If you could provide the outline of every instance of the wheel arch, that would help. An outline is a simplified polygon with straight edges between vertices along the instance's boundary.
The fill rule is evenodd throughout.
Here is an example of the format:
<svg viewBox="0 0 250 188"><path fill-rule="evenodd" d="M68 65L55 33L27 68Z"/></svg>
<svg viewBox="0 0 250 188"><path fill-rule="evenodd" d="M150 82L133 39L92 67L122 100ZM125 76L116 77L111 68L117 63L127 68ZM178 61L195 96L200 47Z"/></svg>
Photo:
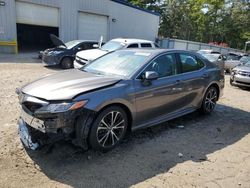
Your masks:
<svg viewBox="0 0 250 188"><path fill-rule="evenodd" d="M131 111L129 107L126 105L122 103L118 102L113 102L115 103L110 103L104 106L101 107L103 108L100 108L96 114L97 117L102 111L103 111L108 108L112 106L117 106L122 108L125 112L127 116L128 120L128 131L130 132L132 127L133 121L133 116Z"/></svg>
<svg viewBox="0 0 250 188"><path fill-rule="evenodd" d="M65 56L60 57L60 64L61 64L64 58L70 58L73 63L74 59L72 56L68 55L63 55Z"/></svg>
<svg viewBox="0 0 250 188"><path fill-rule="evenodd" d="M218 83L214 82L210 84L206 89L204 94L205 96L205 94L210 87L215 87L218 93L218 96L217 101L219 99L220 93L220 88Z"/></svg>

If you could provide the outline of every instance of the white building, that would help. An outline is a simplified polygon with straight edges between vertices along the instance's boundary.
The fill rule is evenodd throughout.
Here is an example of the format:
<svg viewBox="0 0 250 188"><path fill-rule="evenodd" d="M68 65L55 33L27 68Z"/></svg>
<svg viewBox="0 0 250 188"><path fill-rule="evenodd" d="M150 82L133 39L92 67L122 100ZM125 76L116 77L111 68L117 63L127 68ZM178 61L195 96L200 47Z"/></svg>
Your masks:
<svg viewBox="0 0 250 188"><path fill-rule="evenodd" d="M76 39L100 40L99 39L102 34L105 41L118 37L126 37L153 40L157 37L159 24L159 14L145 10L132 5L123 0L15 0L0 0L0 52L13 52L14 50L13 46L5 46L3 43L17 41L18 49L29 49L33 50L46 47L50 44L49 36L50 33L56 34L65 42Z"/></svg>

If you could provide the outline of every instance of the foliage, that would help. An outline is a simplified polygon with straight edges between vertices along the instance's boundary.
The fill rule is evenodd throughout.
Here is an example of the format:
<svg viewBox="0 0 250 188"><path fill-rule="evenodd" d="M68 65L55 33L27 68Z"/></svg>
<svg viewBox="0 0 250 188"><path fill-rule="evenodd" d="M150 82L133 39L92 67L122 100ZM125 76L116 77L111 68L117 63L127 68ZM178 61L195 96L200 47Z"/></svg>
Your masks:
<svg viewBox="0 0 250 188"><path fill-rule="evenodd" d="M208 43L208 42L227 43L230 47L243 49L245 42L250 40L250 0L128 0L132 3L143 8L155 11L161 13L161 20L159 34L162 37L176 38L188 40L197 41Z"/></svg>

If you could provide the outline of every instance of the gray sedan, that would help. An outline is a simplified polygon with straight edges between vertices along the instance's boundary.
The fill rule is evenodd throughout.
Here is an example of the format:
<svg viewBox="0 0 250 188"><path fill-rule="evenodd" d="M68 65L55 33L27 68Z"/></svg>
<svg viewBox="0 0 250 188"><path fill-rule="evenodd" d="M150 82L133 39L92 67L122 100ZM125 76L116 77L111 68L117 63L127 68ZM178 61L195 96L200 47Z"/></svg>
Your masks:
<svg viewBox="0 0 250 188"><path fill-rule="evenodd" d="M53 142L62 138L71 140L77 145L85 149L91 147L96 150L106 151L112 149L121 142L127 132L133 131L155 125L184 115L199 110L207 115L214 110L217 101L223 92L224 84L224 74L222 74L218 66L210 62L199 54L186 51L168 50L159 49L155 50L146 50L132 49L130 50L122 50L110 53L94 61L80 69L65 71L41 78L17 90L19 97L19 101L22 107L21 112L21 116L18 122L19 126L19 132L21 139L25 146L30 148L35 149L44 144Z"/></svg>

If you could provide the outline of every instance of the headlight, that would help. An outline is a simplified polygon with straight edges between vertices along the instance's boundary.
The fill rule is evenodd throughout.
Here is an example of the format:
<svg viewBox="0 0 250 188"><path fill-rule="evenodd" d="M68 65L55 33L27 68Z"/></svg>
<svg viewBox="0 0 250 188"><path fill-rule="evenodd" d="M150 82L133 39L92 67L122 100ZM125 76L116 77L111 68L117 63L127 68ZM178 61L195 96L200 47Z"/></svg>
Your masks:
<svg viewBox="0 0 250 188"><path fill-rule="evenodd" d="M234 75L238 73L238 71L236 70L232 70L231 75Z"/></svg>
<svg viewBox="0 0 250 188"><path fill-rule="evenodd" d="M39 114L40 113L60 113L72 110L75 110L80 108L84 106L88 101L86 100L82 101L68 103L67 102L61 103L53 103L45 106L41 108L37 111L35 112Z"/></svg>
<svg viewBox="0 0 250 188"><path fill-rule="evenodd" d="M64 51L54 51L53 54L56 55L62 53Z"/></svg>
<svg viewBox="0 0 250 188"><path fill-rule="evenodd" d="M52 51L47 54L52 55L57 55L63 52L61 51Z"/></svg>

